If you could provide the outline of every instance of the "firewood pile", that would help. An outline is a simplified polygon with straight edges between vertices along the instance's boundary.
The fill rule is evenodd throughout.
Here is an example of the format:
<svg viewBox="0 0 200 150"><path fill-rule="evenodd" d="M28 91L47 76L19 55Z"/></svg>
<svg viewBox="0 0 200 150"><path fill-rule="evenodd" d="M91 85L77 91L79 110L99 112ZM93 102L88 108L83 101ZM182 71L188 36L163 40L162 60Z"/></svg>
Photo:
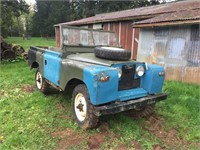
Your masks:
<svg viewBox="0 0 200 150"><path fill-rule="evenodd" d="M22 58L27 59L28 57L27 51L26 53L24 49L22 46L13 44L10 44L6 42L1 39L1 47L0 51L1 61L2 59L7 60L14 60L18 57L24 57Z"/></svg>

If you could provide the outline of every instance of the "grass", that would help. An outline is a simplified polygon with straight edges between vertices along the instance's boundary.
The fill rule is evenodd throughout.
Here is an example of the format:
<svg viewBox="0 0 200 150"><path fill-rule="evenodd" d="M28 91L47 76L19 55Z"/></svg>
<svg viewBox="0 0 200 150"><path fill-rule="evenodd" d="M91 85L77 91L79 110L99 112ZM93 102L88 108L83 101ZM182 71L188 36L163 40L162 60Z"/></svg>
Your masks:
<svg viewBox="0 0 200 150"><path fill-rule="evenodd" d="M200 110L199 112L200 89L198 85L189 84L185 84L177 82L166 82L165 85L164 89L168 94L168 101L165 103L162 102L157 105L157 111L158 113L166 118L166 125L177 128L181 137L184 138L189 141L194 141L198 142L200 137Z"/></svg>
<svg viewBox="0 0 200 150"><path fill-rule="evenodd" d="M3 95L0 99L0 121L1 119L0 133L3 138L4 144L0 145L0 149L40 149L44 147L47 148L51 148L54 139L50 138L45 131L52 127L55 121L56 115L59 115L60 111L50 111L56 109L54 106L59 101L54 101L52 97L48 98L38 92L28 93L22 90L24 86L29 85L33 85L33 71L29 71L28 68L27 63L23 62L19 62L21 63L8 64L1 66L0 82L1 92Z"/></svg>
<svg viewBox="0 0 200 150"><path fill-rule="evenodd" d="M54 40L48 40L45 38L32 37L30 40L23 40L23 38L21 37L9 37L3 40L7 41L6 42L14 44L18 44L22 46L23 46L24 49L28 50L30 46L54 46L55 48L56 44L56 41Z"/></svg>
<svg viewBox="0 0 200 150"><path fill-rule="evenodd" d="M54 149L59 145L59 141L62 137L51 136L55 131L60 130L71 129L76 134L80 134L86 137L95 135L102 132L99 128L88 131L83 131L77 127L73 120L72 116L70 95L59 92L46 96L39 92L34 87L34 76L35 70L30 70L26 61L20 61L20 62L0 64L0 118L1 122L0 129L0 149L8 150L13 149ZM128 117L126 113L122 113L114 115L104 116L100 118L101 122L106 122L109 129L108 134L100 149L117 149L117 145L122 144L131 149L133 141L138 141L143 149L152 149L156 144L163 145L168 149L198 149L197 144L200 138L200 132L199 125L200 121L199 110L199 96L200 90L198 85L166 81L163 90L168 93L168 100L160 102L156 105L155 115L164 119L163 125L166 131L173 129L176 129L178 133L178 137L187 141L188 145L174 145L176 144L168 145L164 141L154 134L143 128L146 123L146 119L141 119L133 120L132 118ZM30 44L43 46L48 45L48 41L46 39L34 38ZM15 38L8 38L7 41L14 41L18 44L20 44L25 47L28 47L29 40L23 42L21 39ZM71 145L70 149L87 149L87 140L81 142L80 146L75 145ZM117 134L117 137L111 137L112 134ZM26 90L30 88L31 90Z"/></svg>

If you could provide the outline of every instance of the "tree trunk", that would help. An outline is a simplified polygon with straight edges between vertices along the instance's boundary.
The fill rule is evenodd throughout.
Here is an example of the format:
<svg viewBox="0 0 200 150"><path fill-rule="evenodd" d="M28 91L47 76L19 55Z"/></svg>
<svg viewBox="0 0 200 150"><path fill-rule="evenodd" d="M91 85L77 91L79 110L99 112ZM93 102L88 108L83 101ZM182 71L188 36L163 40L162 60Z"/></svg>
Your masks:
<svg viewBox="0 0 200 150"><path fill-rule="evenodd" d="M19 17L16 17L17 19L18 30L19 38L21 35L20 26L19 21Z"/></svg>

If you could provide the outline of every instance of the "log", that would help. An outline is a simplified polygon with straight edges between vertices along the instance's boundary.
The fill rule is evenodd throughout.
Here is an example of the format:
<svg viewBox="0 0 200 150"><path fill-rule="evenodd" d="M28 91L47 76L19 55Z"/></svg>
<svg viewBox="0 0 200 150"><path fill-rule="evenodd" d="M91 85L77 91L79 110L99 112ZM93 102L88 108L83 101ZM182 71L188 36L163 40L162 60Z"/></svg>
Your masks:
<svg viewBox="0 0 200 150"><path fill-rule="evenodd" d="M16 59L16 55L14 51L10 49L8 49L2 52L2 59L11 60L12 60Z"/></svg>

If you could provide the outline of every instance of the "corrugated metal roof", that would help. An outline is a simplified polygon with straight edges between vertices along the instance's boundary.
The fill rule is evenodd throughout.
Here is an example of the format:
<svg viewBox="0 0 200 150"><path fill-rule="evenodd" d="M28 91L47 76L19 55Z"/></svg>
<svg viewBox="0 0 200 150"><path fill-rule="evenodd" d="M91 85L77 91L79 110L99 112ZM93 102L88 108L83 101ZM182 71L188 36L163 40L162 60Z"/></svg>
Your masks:
<svg viewBox="0 0 200 150"><path fill-rule="evenodd" d="M166 14L162 14L152 18L137 22L134 23L134 27L139 27L152 26L156 26L170 24L176 23L184 21L183 23L186 22L184 23L199 22L200 24L200 8L198 9L190 10L175 12Z"/></svg>
<svg viewBox="0 0 200 150"><path fill-rule="evenodd" d="M62 24L71 25L80 25L96 23L103 22L118 21L123 20L127 20L145 18L150 18L159 14L163 14L181 11L188 10L199 9L200 5L200 1L198 0L186 0L188 1L184 1L172 3L163 4L159 5L144 7L133 9L126 10L114 12L109 13L99 14L96 15L91 17L78 20L64 23L60 23Z"/></svg>

